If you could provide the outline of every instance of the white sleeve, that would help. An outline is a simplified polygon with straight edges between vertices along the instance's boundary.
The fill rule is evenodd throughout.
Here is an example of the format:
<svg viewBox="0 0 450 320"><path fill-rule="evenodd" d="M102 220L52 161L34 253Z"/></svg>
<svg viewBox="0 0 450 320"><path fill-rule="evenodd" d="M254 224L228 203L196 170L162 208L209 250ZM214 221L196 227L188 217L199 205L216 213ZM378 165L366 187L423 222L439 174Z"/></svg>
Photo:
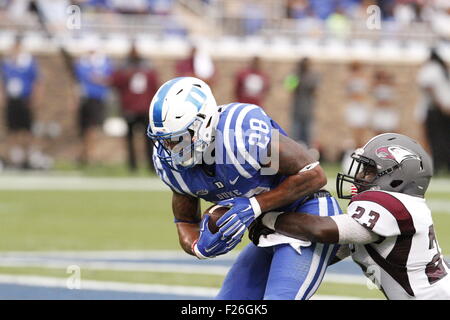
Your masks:
<svg viewBox="0 0 450 320"><path fill-rule="evenodd" d="M275 224L277 219L280 214L285 213L283 212L268 212L263 216L262 221L263 225L267 227L272 230L275 230Z"/></svg>
<svg viewBox="0 0 450 320"><path fill-rule="evenodd" d="M339 244L348 244L352 243L359 244L365 244L374 242L378 240L379 236L375 233L371 231L364 227L348 215L346 214L340 215L331 217L337 225L339 233Z"/></svg>

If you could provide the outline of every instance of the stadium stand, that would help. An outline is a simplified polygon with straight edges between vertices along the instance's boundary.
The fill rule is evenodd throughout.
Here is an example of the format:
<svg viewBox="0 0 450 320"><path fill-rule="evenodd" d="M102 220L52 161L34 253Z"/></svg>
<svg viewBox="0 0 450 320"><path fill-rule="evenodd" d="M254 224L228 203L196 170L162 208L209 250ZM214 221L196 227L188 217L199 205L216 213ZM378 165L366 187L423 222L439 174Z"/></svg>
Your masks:
<svg viewBox="0 0 450 320"><path fill-rule="evenodd" d="M0 1L0 52L4 54L10 48L17 34L23 35L24 46L37 57L43 71L46 90L45 106L37 111L37 121L42 122L57 121L61 127L60 143L46 142L46 150L58 159L73 160L77 142L76 129L73 110L69 108L68 96L74 84L59 52L61 47L75 57L82 54L93 41L118 63L124 57L133 40L142 55L151 58L163 81L173 77L176 60L187 56L193 43L200 44L209 52L216 63L218 80L212 85L220 103L230 102L233 96L232 80L236 71L245 65L250 58L256 55L262 58L263 70L270 70L273 86L266 100L266 110L289 130L291 96L283 87L283 79L295 69L296 62L303 57L311 57L322 76L317 103L317 121L314 131L316 142L324 151L323 155L330 160L337 160L341 151L336 137L348 136L349 132L342 123L335 120L342 118L344 96L341 84L345 77L346 63L355 60L363 61L371 72L381 65L388 65L394 76L397 104L402 105L400 131L414 137L420 137L419 126L412 114L419 97L417 90L412 90L420 63L426 59L430 47L435 46L446 60L450 61L450 36L446 27L450 24L450 6L447 1L373 1L351 0L340 1L324 0L303 1L249 0L154 0L148 1L91 0L87 1L61 1L60 5L46 6L43 1ZM126 149L117 147L117 138L105 136L97 156L99 161L112 162L124 162ZM112 95L110 114L117 112L116 99ZM0 135L5 135L5 126L0 123ZM74 23L71 28L67 27L69 22ZM41 16L35 15L37 9Z"/></svg>

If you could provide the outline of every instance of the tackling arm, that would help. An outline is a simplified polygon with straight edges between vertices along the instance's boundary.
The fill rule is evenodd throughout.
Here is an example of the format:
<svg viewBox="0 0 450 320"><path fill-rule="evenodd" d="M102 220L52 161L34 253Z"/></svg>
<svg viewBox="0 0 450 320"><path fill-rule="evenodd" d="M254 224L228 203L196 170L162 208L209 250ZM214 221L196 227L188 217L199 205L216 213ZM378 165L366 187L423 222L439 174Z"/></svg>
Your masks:
<svg viewBox="0 0 450 320"><path fill-rule="evenodd" d="M270 213L263 217L263 224L272 229L280 233L290 237L308 241L326 243L339 243L339 233L338 226L331 217L324 217L307 214L292 212L288 213L284 213L276 216Z"/></svg>
<svg viewBox="0 0 450 320"><path fill-rule="evenodd" d="M303 196L313 193L326 185L327 180L323 169L318 165L309 170L301 171L306 166L314 162L312 158L303 147L288 137L280 135L278 151L279 157L279 166L278 173L289 176L282 183L275 188L267 192L260 194L255 197L258 202L262 212L266 212L289 204L297 200Z"/></svg>
<svg viewBox="0 0 450 320"><path fill-rule="evenodd" d="M200 203L199 199L185 195L183 195L173 192L172 201L172 209L175 219L179 240L181 246L185 252L191 255L196 255L191 251L192 243L199 238L200 229L199 224L201 217Z"/></svg>
<svg viewBox="0 0 450 320"><path fill-rule="evenodd" d="M267 227L280 233L290 237L314 242L348 244L352 243L361 244L365 244L374 242L378 240L379 236L361 225L347 214L330 217L324 217L303 213L290 212L288 213L276 213L272 212L265 215L262 220L263 224Z"/></svg>
<svg viewBox="0 0 450 320"><path fill-rule="evenodd" d="M288 137L280 135L279 142L274 145L276 150L272 150L272 154L277 151L279 161L277 172L288 177L275 188L271 190L250 198L241 197L229 199L219 202L219 205L229 206L232 208L215 222L223 234L228 234L230 231L230 226L236 227L239 223L243 224L248 228L252 222L264 212L270 211L292 203L304 196L311 194L318 190L326 184L326 177L322 169L317 162L315 163L304 148ZM273 163L268 164L272 167Z"/></svg>

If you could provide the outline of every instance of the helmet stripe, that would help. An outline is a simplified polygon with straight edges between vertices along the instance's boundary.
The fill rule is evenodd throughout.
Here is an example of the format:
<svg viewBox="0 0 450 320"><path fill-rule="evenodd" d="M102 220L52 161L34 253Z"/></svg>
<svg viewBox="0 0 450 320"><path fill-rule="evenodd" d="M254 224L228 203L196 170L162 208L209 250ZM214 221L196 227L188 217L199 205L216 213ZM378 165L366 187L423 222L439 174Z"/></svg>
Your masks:
<svg viewBox="0 0 450 320"><path fill-rule="evenodd" d="M189 93L186 98L186 99L187 102L191 102L197 109L197 111L201 111L200 110L207 98L206 94L196 87L192 87L191 91ZM195 93L199 98L196 97L192 94Z"/></svg>
<svg viewBox="0 0 450 320"><path fill-rule="evenodd" d="M179 77L171 80L165 83L160 89L157 94L157 99L153 107L153 122L156 128L157 127L163 127L162 113L163 109L164 100L168 92L172 87L175 83L182 79L183 79L183 77Z"/></svg>

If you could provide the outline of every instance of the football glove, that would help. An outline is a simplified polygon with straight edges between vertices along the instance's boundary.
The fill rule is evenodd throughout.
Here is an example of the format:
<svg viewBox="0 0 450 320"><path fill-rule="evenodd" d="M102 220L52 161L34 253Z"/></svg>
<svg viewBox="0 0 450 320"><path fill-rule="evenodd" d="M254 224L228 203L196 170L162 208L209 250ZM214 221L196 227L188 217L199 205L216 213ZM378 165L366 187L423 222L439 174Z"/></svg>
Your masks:
<svg viewBox="0 0 450 320"><path fill-rule="evenodd" d="M255 246L258 246L259 242L261 236L266 236L275 232L275 231L265 226L262 220L262 217L259 217L251 224L249 228L249 232L248 236Z"/></svg>
<svg viewBox="0 0 450 320"><path fill-rule="evenodd" d="M243 229L248 228L253 221L261 214L261 209L258 202L254 197L250 198L239 197L222 201L217 204L219 205L231 207L222 217L218 219L216 223L220 228L220 232L226 236L231 236L235 232L239 232Z"/></svg>
<svg viewBox="0 0 450 320"><path fill-rule="evenodd" d="M198 239L193 242L192 247L192 252L200 259L214 258L215 257L226 253L233 249L241 240L245 231L245 227L241 231L237 229L235 233L228 237L224 236L220 231L214 234L210 231L208 227L209 215L204 215L201 222L200 235Z"/></svg>

